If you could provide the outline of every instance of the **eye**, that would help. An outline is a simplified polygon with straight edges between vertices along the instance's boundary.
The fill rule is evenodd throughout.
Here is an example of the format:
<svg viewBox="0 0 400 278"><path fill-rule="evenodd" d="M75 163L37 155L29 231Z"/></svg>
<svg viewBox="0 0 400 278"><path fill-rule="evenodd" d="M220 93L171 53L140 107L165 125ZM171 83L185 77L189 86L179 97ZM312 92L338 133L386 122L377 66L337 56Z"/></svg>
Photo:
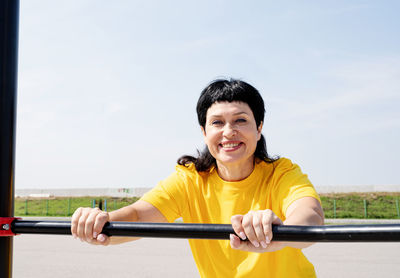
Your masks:
<svg viewBox="0 0 400 278"><path fill-rule="evenodd" d="M247 120L243 118L240 118L235 121L237 123L243 123L247 122Z"/></svg>
<svg viewBox="0 0 400 278"><path fill-rule="evenodd" d="M212 120L212 125L221 125L224 123L220 120L214 120L213 122Z"/></svg>

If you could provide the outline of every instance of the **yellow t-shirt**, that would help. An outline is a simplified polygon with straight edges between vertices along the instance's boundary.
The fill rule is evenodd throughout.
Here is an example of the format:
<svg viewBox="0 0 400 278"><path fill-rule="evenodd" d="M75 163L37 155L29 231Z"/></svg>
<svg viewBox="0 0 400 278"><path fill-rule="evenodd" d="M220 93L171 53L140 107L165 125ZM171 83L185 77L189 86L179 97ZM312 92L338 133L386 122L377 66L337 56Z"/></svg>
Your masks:
<svg viewBox="0 0 400 278"><path fill-rule="evenodd" d="M258 210L271 209L283 222L286 218L285 214L286 210L291 203L299 198L311 196L320 201L319 197L306 175L302 173L299 167L286 158L281 158L272 164L261 161L257 161L254 169L250 176L239 182L228 182L221 179L214 167L209 172L197 172L193 164L186 166L177 165L175 172L166 179L162 181L152 190L143 196L141 199L152 204L171 222L180 217L187 223L199 223L230 224L231 215L244 214L251 210ZM246 252L232 249L228 240L196 240L190 239L189 241L193 255L199 270L201 277L280 277L315 277L314 268L299 249L287 247L275 252L265 253Z"/></svg>

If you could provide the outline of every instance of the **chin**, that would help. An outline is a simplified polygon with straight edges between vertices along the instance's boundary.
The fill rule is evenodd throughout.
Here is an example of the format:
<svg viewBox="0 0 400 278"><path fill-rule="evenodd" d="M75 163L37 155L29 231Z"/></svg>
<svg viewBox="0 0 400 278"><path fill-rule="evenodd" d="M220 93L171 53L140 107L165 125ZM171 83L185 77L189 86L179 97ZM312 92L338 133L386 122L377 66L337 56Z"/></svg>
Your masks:
<svg viewBox="0 0 400 278"><path fill-rule="evenodd" d="M226 164L232 164L237 163L245 160L243 158L233 157L224 157L220 159L216 159L221 163Z"/></svg>

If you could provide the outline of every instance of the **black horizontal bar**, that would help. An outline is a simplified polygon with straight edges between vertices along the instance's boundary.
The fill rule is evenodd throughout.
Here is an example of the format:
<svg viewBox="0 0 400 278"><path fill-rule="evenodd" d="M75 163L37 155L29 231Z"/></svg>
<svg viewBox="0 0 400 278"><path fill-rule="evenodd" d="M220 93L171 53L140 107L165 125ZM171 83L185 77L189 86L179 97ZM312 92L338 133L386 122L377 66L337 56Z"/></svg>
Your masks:
<svg viewBox="0 0 400 278"><path fill-rule="evenodd" d="M273 240L278 241L328 242L393 242L400 241L400 224L378 224L374 225L343 225L321 226L291 226L287 225L273 226ZM163 238L211 239L229 239L229 235L234 233L232 226L229 224L204 224L182 223L150 223L128 222L109 222L105 226L102 232L110 236L154 237ZM12 226L13 232L19 234L55 234L70 235L71 222L67 221L45 221L15 220Z"/></svg>

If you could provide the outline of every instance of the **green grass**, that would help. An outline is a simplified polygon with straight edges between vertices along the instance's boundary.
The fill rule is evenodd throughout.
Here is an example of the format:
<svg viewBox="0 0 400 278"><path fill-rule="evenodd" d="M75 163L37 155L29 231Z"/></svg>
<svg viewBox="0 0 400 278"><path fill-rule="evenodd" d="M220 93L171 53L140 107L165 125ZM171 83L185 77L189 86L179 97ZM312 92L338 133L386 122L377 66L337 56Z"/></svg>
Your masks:
<svg viewBox="0 0 400 278"><path fill-rule="evenodd" d="M367 218L376 219L394 219L399 218L396 204L396 200L400 200L400 192L398 193L361 193L339 194L321 194L321 199L326 219L327 218L334 218L334 200L336 200L336 218L365 218L364 200L366 201L367 209Z"/></svg>
<svg viewBox="0 0 400 278"><path fill-rule="evenodd" d="M367 218L376 219L397 219L399 217L396 205L396 200L400 200L400 192L398 193L361 193L339 194L321 194L321 198L324 211L326 218L334 218L334 200L336 200L336 218L365 218L364 205L364 200L366 200L367 208ZM107 200L107 211L112 211L133 203L140 198L135 197L131 198L114 198L101 196L103 197L86 197L39 199L31 199L17 198L15 201L15 216L71 216L78 207L92 207L92 201L96 199L96 207L98 207L99 200L103 199L103 211L104 209L104 200Z"/></svg>
<svg viewBox="0 0 400 278"><path fill-rule="evenodd" d="M107 211L112 211L128 205L133 203L138 199L137 197L127 198L98 197L79 197L63 198L59 198L43 199L35 199L15 198L15 216L71 216L76 209L80 207L92 207L93 200L96 200L96 207L98 207L100 198L103 201L103 211L105 208L105 204L104 200L107 200Z"/></svg>

